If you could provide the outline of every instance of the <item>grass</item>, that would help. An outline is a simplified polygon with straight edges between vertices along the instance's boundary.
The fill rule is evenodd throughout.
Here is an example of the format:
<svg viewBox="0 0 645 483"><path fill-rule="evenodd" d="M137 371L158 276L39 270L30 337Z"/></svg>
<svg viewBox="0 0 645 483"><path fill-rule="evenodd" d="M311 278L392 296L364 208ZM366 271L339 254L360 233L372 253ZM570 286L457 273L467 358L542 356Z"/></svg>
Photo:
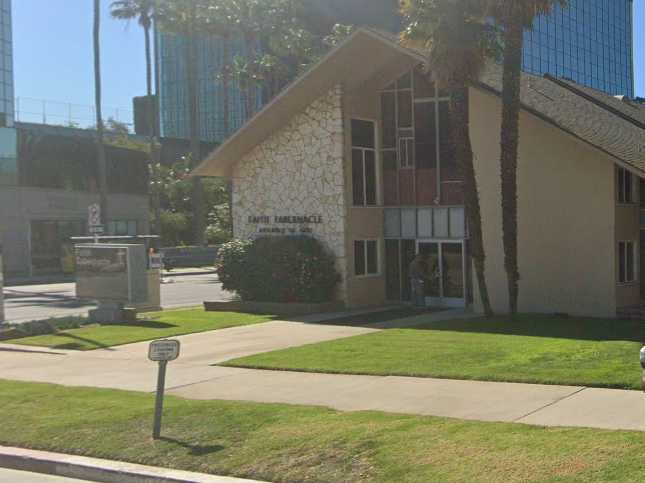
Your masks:
<svg viewBox="0 0 645 483"><path fill-rule="evenodd" d="M74 388L44 384L0 381L0 405L3 415L3 430L0 434L0 444L118 460L195 471L273 481L348 481L549 481L574 480L597 481L645 481L645 433L581 429L545 428L516 424L470 422L440 418L390 414L377 412L341 412L315 407L216 401L195 401L166 397L161 441L154 441L150 438L154 395L111 390Z"/></svg>
<svg viewBox="0 0 645 483"><path fill-rule="evenodd" d="M645 337L645 325L640 322L524 315L512 322L503 318L456 320L431 323L412 329L397 329L266 353L229 361L226 365L241 367L318 372L381 375L394 375L519 382L639 389L642 375L638 355Z"/></svg>
<svg viewBox="0 0 645 483"><path fill-rule="evenodd" d="M60 331L55 333L14 339L6 342L23 345L48 347L58 349L90 350L143 341L226 328L260 323L272 320L275 316L227 312L206 312L202 309L182 309L146 314L146 318L132 323L87 326L80 328Z"/></svg>

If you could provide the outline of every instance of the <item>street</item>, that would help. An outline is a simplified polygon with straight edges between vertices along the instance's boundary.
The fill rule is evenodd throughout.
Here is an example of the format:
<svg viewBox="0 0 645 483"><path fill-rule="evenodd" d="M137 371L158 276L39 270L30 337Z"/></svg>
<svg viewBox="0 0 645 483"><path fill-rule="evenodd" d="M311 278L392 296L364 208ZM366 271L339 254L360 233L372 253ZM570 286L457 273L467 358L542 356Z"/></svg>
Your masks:
<svg viewBox="0 0 645 483"><path fill-rule="evenodd" d="M75 296L75 283L59 283L55 284L13 286L4 288L6 318L8 322L14 323L45 319L52 317L59 317L79 315L86 315L88 310L94 307L93 303L78 300ZM167 308L201 305L204 300L214 301L227 300L232 296L223 290L215 274L198 274L194 275L166 276L161 287L162 307Z"/></svg>

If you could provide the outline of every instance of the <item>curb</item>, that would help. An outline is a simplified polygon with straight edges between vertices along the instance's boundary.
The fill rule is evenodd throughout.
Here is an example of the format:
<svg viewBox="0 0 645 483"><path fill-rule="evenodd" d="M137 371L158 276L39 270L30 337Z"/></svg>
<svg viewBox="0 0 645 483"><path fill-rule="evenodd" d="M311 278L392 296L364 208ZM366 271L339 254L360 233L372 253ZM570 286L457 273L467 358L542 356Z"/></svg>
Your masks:
<svg viewBox="0 0 645 483"><path fill-rule="evenodd" d="M0 467L16 470L108 483L253 483L257 480L252 480L218 476L142 465L130 463L42 451L0 446Z"/></svg>

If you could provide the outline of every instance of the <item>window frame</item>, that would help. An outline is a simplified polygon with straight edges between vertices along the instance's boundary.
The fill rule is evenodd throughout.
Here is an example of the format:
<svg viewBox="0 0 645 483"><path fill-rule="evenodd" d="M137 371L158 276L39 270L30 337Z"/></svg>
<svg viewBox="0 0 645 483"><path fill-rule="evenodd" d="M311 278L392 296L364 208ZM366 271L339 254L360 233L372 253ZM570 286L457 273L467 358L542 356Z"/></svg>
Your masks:
<svg viewBox="0 0 645 483"><path fill-rule="evenodd" d="M353 240L353 247L354 267L353 274L355 278L369 278L380 277L382 273L380 247L379 239L375 238L367 238L365 239L357 239ZM369 272L368 265L368 243L374 243L376 259L376 272ZM356 269L357 251L357 243L363 243L363 259L364 273L358 273Z"/></svg>
<svg viewBox="0 0 645 483"><path fill-rule="evenodd" d="M617 246L617 263L618 267L617 280L617 284L622 286L636 284L639 280L638 265L639 267L637 252L637 244L635 240L619 240ZM629 269L629 262L628 249L631 249L632 275L631 279L628 277ZM621 249L624 245L624 260L621 260Z"/></svg>
<svg viewBox="0 0 645 483"><path fill-rule="evenodd" d="M626 169L621 167L617 167L616 176L616 200L619 205L633 205L636 203L635 190L636 183L635 182L635 175ZM627 189L628 185L630 189Z"/></svg>
<svg viewBox="0 0 645 483"><path fill-rule="evenodd" d="M381 180L380 181L379 145L380 141L377 121L372 119L356 117L351 117L350 122L350 126L355 121L368 122L372 124L374 131L374 146L370 148L362 146L354 146L352 138L354 133L350 132L350 142L351 146L350 151L351 155L350 157L352 164L354 151L361 151L362 184L363 188L362 199L362 203L357 204L355 202L353 165L352 166L352 207L376 207L380 205L380 192L379 188ZM374 203L368 203L368 179L366 165L366 152L372 152L374 160Z"/></svg>

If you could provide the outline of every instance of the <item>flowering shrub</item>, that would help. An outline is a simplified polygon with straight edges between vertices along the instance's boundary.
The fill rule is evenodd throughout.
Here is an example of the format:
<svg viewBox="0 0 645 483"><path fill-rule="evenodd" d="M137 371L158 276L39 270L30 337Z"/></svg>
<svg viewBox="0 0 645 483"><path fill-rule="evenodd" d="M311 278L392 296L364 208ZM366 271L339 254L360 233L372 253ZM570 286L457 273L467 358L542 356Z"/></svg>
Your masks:
<svg viewBox="0 0 645 483"><path fill-rule="evenodd" d="M318 240L308 237L265 237L250 241L235 240L221 246L218 253L217 272L225 290L234 291L244 300L265 302L318 303L332 301L335 289L340 280L340 276L336 270L334 257Z"/></svg>

